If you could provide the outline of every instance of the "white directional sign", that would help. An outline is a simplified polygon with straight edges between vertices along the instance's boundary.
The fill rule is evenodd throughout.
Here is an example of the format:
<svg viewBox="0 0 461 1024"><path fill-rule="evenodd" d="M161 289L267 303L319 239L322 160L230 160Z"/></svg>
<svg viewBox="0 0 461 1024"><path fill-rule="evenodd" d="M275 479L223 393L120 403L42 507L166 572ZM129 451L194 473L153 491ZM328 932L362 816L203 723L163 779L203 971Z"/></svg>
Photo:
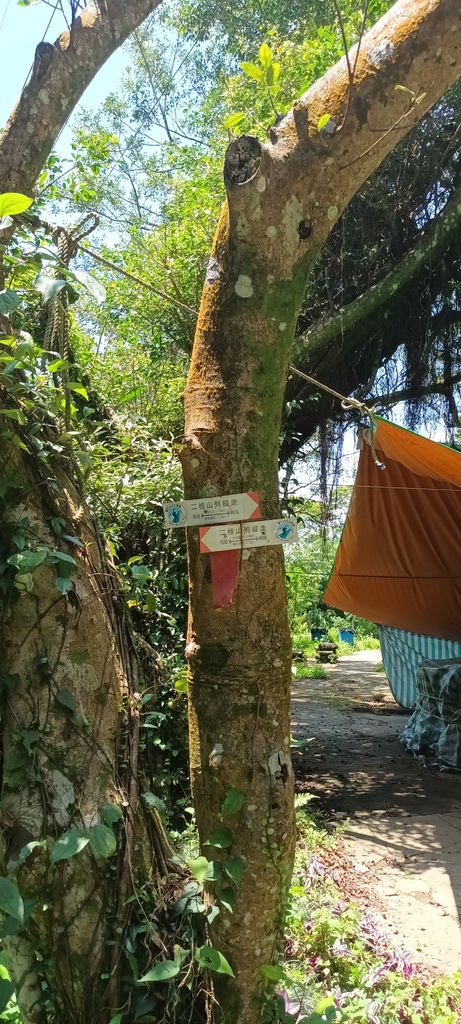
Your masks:
<svg viewBox="0 0 461 1024"><path fill-rule="evenodd" d="M259 494L255 492L246 492L246 493L208 498L201 498L163 504L165 524L168 528L192 526L217 523L229 523L260 518Z"/></svg>
<svg viewBox="0 0 461 1024"><path fill-rule="evenodd" d="M234 526L226 524L200 528L200 552L205 553L223 550L268 546L279 544L296 543L298 539L296 518L291 517L276 520L253 522L245 522Z"/></svg>

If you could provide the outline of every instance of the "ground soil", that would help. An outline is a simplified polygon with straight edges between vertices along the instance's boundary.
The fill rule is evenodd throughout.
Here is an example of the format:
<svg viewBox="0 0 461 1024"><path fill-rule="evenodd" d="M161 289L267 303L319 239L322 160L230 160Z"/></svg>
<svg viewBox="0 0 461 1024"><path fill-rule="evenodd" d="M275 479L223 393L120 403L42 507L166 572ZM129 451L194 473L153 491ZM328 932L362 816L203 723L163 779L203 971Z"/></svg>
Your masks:
<svg viewBox="0 0 461 1024"><path fill-rule="evenodd" d="M424 768L405 752L398 738L409 716L394 701L384 673L377 671L380 651L365 651L342 658L336 666L326 666L327 680L301 679L294 681L292 731L295 739L313 739L293 758L298 791L308 790L331 821L344 823L344 840L332 855L331 867L343 893L382 919L396 946L412 950L420 965L443 974L461 969L461 776Z"/></svg>

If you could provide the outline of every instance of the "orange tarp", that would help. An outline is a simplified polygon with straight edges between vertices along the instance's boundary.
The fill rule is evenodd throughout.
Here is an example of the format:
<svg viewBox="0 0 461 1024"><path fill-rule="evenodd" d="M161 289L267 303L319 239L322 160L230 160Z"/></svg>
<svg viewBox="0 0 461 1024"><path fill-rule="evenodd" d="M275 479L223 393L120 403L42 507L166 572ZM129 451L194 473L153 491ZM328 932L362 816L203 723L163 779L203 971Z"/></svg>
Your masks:
<svg viewBox="0 0 461 1024"><path fill-rule="evenodd" d="M374 435L376 449L385 466L383 471L375 465L370 447L367 443L363 445L345 527L324 601L329 605L380 624L434 637L461 641L461 454L379 418Z"/></svg>

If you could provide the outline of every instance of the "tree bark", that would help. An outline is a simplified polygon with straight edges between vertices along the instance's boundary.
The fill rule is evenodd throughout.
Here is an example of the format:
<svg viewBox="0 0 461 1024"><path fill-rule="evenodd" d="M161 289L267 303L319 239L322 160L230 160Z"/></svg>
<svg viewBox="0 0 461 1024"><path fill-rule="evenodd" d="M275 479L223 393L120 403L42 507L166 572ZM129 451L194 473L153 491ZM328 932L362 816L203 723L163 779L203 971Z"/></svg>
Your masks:
<svg viewBox="0 0 461 1024"><path fill-rule="evenodd" d="M460 74L461 28L458 0L402 0L363 38L351 96L345 59L311 88L279 125L270 130L269 144L243 135L227 149L224 172L228 201L220 219L207 272L185 398L185 436L182 457L186 498L209 497L249 490L260 492L262 518L278 516L278 448L282 403L296 321L309 272L331 228L359 186L400 139ZM236 979L218 975L216 990L225 1024L253 1024L257 1013L253 1000L262 991L260 965L276 959L283 930L283 909L293 861L293 779L289 751L291 656L286 607L283 558L280 548L262 548L243 553L233 603L221 609L213 606L209 556L200 555L197 532L189 528L190 609L188 639L191 767L199 833L203 845L222 820L221 805L227 789L235 787L246 796L242 811L225 822L232 834L231 856L240 856L246 864L232 916L223 906L211 929L213 942L230 961ZM320 116L330 113L330 132L316 130ZM229 853L217 851L214 857L226 861Z"/></svg>
<svg viewBox="0 0 461 1024"><path fill-rule="evenodd" d="M54 44L38 43L31 77L9 119L0 140L0 191L19 191L30 194L59 133L89 84L108 58L146 18L162 0L106 0L89 3L67 31L63 32Z"/></svg>
<svg viewBox="0 0 461 1024"><path fill-rule="evenodd" d="M139 720L141 679L117 581L90 514L65 461L41 462L2 439L2 563L13 553L44 547L75 559L71 587L63 596L56 587L56 568L42 564L30 576L14 583L15 569L2 568L4 610L1 618L3 755L2 820L3 875L12 871L24 899L36 901L26 927L4 940L24 1024L45 1024L50 1019L81 1024L106 1024L127 997L121 995L120 965L127 926L136 907L126 902L136 886L156 881L156 874L163 875L169 852L162 829L155 836L156 847L164 857L153 856L155 823L147 819L139 799ZM120 820L114 823L114 856L97 856L91 844L67 859L52 863L53 842L74 828L91 837L91 826L105 824L104 808L108 803L118 808ZM20 851L30 842L41 842L17 868ZM79 544L65 539L64 534L75 537Z"/></svg>

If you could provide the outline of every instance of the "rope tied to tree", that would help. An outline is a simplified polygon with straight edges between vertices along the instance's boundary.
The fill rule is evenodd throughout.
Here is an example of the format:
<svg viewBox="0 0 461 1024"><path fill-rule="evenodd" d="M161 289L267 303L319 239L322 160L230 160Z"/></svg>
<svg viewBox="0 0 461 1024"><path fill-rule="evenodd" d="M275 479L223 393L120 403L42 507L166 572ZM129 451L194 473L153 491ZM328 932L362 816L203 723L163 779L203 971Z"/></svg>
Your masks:
<svg viewBox="0 0 461 1024"><path fill-rule="evenodd" d="M359 400L352 397L347 397L325 384L308 375L291 365L290 372L304 379L318 389L322 390L336 398L341 402L341 408L346 411L357 410L362 415L368 417L369 421L369 436L367 439L369 442L374 462L378 469L385 470L385 464L379 460L377 455L374 441L375 425L375 407L367 405Z"/></svg>

